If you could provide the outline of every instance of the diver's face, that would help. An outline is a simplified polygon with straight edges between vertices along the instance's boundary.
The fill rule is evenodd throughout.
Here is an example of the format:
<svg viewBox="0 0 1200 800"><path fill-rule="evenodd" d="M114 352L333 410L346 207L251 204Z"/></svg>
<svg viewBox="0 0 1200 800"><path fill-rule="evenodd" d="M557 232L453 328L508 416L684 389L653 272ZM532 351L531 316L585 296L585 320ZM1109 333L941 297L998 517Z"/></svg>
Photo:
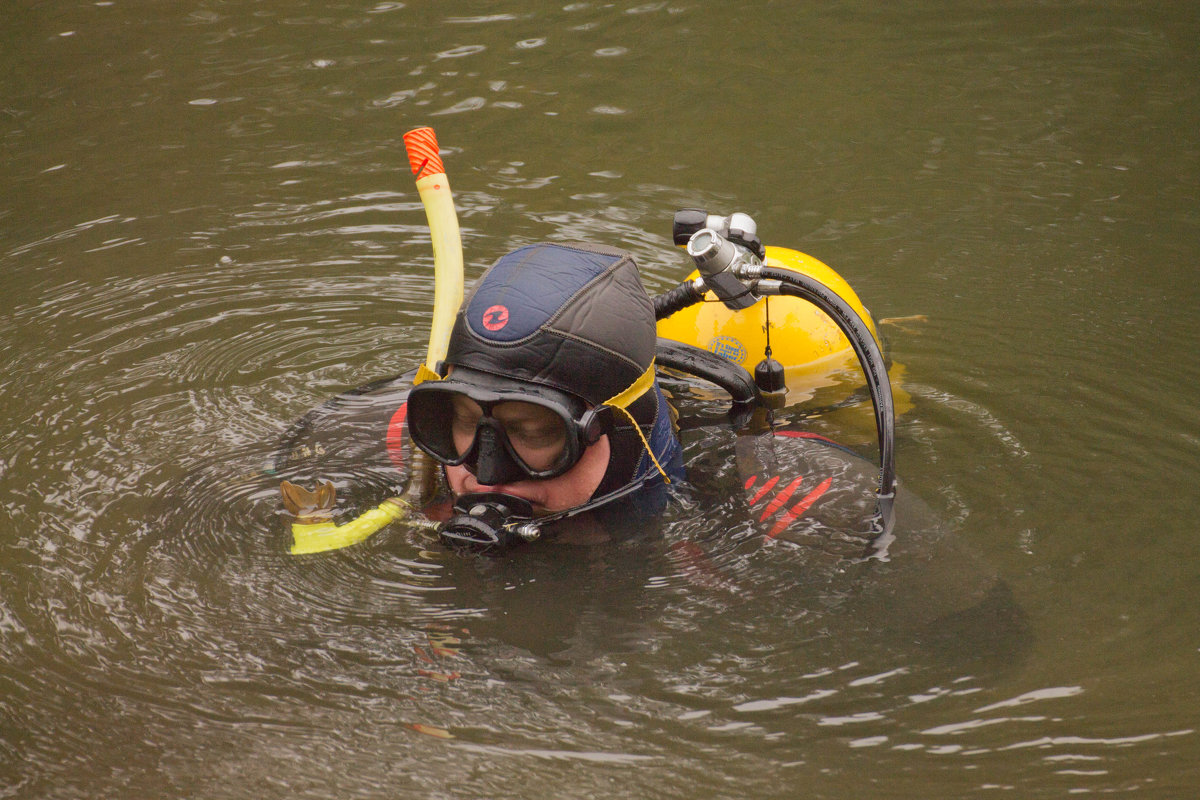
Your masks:
<svg viewBox="0 0 1200 800"><path fill-rule="evenodd" d="M577 463L566 472L553 478L538 480L528 479L500 485L482 485L465 465L444 467L446 475L454 495L487 491L497 491L523 498L532 503L538 512L552 512L570 509L587 502L597 489L607 469L610 456L609 440L606 434L585 450ZM469 437L460 447L465 448L470 445Z"/></svg>

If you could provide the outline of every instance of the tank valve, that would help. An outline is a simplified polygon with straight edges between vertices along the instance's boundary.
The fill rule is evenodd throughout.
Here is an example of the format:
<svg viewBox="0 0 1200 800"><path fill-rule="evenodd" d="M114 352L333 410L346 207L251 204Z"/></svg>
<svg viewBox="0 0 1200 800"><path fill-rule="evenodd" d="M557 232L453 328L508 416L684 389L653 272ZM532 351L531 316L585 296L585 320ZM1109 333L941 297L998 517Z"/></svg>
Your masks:
<svg viewBox="0 0 1200 800"><path fill-rule="evenodd" d="M718 232L710 228L704 228L691 235L687 243L687 251L694 261L706 288L713 292L730 310L739 310L754 305L760 298L735 274L744 262L757 263L754 255L748 251L735 245Z"/></svg>

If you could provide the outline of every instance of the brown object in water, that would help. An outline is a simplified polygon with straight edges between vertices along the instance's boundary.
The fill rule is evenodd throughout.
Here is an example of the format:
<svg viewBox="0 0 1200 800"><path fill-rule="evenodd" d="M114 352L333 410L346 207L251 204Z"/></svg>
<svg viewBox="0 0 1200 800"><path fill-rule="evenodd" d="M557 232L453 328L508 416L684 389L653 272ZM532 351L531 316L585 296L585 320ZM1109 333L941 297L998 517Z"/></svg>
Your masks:
<svg viewBox="0 0 1200 800"><path fill-rule="evenodd" d="M315 491L310 491L303 487L285 480L279 486L285 508L296 517L297 522L308 524L332 521L332 509L336 500L336 490L331 482L326 481L318 486Z"/></svg>

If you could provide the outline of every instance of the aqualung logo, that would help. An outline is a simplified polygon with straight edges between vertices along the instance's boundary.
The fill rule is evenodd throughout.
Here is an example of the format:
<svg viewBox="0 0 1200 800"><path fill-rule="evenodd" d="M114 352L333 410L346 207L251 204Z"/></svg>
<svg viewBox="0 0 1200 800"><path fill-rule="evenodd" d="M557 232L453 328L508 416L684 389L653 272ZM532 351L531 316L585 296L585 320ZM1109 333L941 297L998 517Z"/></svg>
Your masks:
<svg viewBox="0 0 1200 800"><path fill-rule="evenodd" d="M708 344L708 349L712 352L737 364L741 364L745 360L746 354L746 349L740 341L734 338L726 336L721 336L712 338Z"/></svg>
<svg viewBox="0 0 1200 800"><path fill-rule="evenodd" d="M484 311L482 315L482 323L485 329L492 332L498 331L504 328L507 324L509 320L509 312L508 308L502 305L493 305Z"/></svg>

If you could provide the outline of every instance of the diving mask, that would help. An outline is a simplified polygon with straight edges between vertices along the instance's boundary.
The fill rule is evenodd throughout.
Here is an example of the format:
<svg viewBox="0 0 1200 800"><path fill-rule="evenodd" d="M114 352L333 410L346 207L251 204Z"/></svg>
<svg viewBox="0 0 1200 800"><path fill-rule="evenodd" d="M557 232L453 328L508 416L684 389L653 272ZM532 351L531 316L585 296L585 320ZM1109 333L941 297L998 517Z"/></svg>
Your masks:
<svg viewBox="0 0 1200 800"><path fill-rule="evenodd" d="M408 427L414 443L440 463L449 466L465 465L482 485L497 485L521 480L554 478L570 470L581 458L585 450L613 427L613 408L603 405L588 409L582 401L546 387L516 383L477 373L464 380L461 370L443 380L426 382L413 389L408 400Z"/></svg>

